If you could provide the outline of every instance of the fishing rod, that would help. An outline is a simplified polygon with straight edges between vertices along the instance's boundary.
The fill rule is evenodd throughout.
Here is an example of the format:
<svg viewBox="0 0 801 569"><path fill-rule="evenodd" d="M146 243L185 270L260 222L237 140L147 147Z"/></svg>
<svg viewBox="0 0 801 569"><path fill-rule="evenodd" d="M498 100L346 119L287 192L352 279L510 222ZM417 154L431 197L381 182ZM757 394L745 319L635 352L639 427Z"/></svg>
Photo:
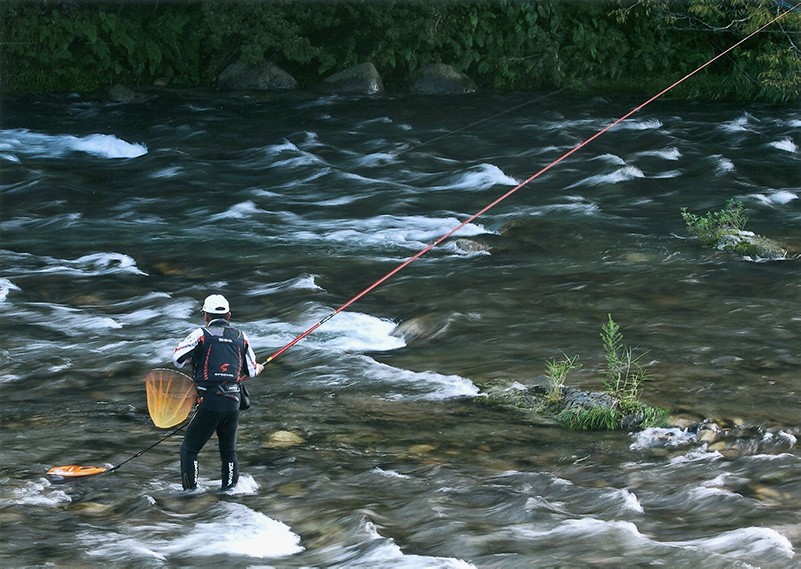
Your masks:
<svg viewBox="0 0 801 569"><path fill-rule="evenodd" d="M507 192L468 218L439 238L399 265L305 331L267 358L265 366L345 309L376 288L410 264L453 235L458 231L569 157L602 135L639 111L692 76L704 69L792 11L801 6L800 2L790 9L780 14L753 32L730 47L647 100L582 142L577 145Z"/></svg>

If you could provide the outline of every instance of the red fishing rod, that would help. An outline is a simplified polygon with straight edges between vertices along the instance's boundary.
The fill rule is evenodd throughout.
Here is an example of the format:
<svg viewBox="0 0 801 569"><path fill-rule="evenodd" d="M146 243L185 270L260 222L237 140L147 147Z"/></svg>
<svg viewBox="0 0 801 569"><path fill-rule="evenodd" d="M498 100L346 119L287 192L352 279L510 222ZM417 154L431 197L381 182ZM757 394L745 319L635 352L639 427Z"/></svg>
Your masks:
<svg viewBox="0 0 801 569"><path fill-rule="evenodd" d="M576 146L471 216L429 245L402 263L295 338L273 354L265 361L266 365L345 309L376 288L400 271L470 223L578 151L686 80L707 67L774 23L790 12L801 6L801 2L776 17L727 49L661 91Z"/></svg>

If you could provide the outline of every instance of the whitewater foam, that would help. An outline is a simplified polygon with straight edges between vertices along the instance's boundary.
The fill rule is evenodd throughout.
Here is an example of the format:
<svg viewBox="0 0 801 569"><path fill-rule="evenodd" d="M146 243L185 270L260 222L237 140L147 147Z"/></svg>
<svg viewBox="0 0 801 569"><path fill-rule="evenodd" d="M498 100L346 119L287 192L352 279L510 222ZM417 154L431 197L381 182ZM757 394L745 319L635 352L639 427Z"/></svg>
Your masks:
<svg viewBox="0 0 801 569"><path fill-rule="evenodd" d="M196 556L212 556L222 554L247 556L257 558L278 558L290 556L305 550L300 545L300 537L292 532L286 524L272 519L241 504L229 502L219 504L220 511L213 522L202 522L195 525L188 534L173 541L159 550L166 554L186 553Z"/></svg>
<svg viewBox="0 0 801 569"><path fill-rule="evenodd" d="M644 173L638 168L630 166L618 169L614 172L607 174L602 174L588 177L582 180L567 187L572 188L582 185L589 185L594 186L604 184L615 184L645 177Z"/></svg>
<svg viewBox="0 0 801 569"><path fill-rule="evenodd" d="M784 205L798 198L798 195L794 192L786 190L778 190L765 195L761 193L755 194L751 194L751 196L763 203L769 205Z"/></svg>
<svg viewBox="0 0 801 569"><path fill-rule="evenodd" d="M381 536L372 522L366 521L362 525L368 542L373 542L370 550L357 559L348 560L347 567L371 568L378 567L388 568L421 569L476 569L474 565L458 558L425 556L403 553L402 549L391 539Z"/></svg>
<svg viewBox="0 0 801 569"><path fill-rule="evenodd" d="M18 505L45 506L49 507L72 503L72 499L62 490L54 488L52 483L48 480L43 478L36 481L28 481L23 486L16 488L8 488L8 483L4 483L5 486L4 493L7 497L0 499L0 506L7 507Z"/></svg>
<svg viewBox="0 0 801 569"><path fill-rule="evenodd" d="M731 172L735 169L733 162L729 159L718 156L715 156L716 162L716 174L720 175L725 174Z"/></svg>
<svg viewBox="0 0 801 569"><path fill-rule="evenodd" d="M462 223L457 218L433 218L422 216L404 216L382 215L366 219L341 221L334 223L319 224L322 228L317 232L300 231L295 234L297 238L307 240L322 240L340 243L352 244L354 248L362 249L366 246L375 247L384 247L391 246L418 251ZM480 225L471 223L459 229L454 235L458 237L467 237L490 232Z"/></svg>
<svg viewBox="0 0 801 569"><path fill-rule="evenodd" d="M620 166L625 166L625 161L620 157L614 154L606 154L600 155L591 159L594 160L599 160L607 163L611 165Z"/></svg>
<svg viewBox="0 0 801 569"><path fill-rule="evenodd" d="M768 144L768 146L784 151L792 153L797 153L798 149L797 145L789 138L786 138L780 141L775 141Z"/></svg>
<svg viewBox="0 0 801 569"><path fill-rule="evenodd" d="M648 151L641 152L636 155L641 156L649 156L662 158L666 160L675 161L679 160L682 155L678 148L674 147L670 147L665 149Z"/></svg>
<svg viewBox="0 0 801 569"><path fill-rule="evenodd" d="M138 268L134 259L127 255L113 252L108 252L88 254L73 260L59 259L47 256L39 256L28 253L20 253L4 250L0 251L6 262L16 274L28 274L53 273L87 277L117 274L129 274L147 276L147 274Z"/></svg>
<svg viewBox="0 0 801 569"><path fill-rule="evenodd" d="M26 129L14 129L10 130L0 130L0 151L37 157L56 158L64 156L71 152L82 152L102 158L135 158L148 153L145 145L126 142L112 135L100 134L94 134L82 137L70 135L51 135L32 132Z"/></svg>
<svg viewBox="0 0 801 569"><path fill-rule="evenodd" d="M714 537L695 540L676 542L666 542L666 544L684 548L699 548L729 557L737 558L747 555L757 555L769 552L791 559L795 554L792 544L787 538L770 528L758 527L748 527L730 531Z"/></svg>
<svg viewBox="0 0 801 569"><path fill-rule="evenodd" d="M615 126L613 130L633 130L637 131L658 129L662 127L663 123L659 120L655 118L640 120L633 120L629 119L622 122Z"/></svg>
<svg viewBox="0 0 801 569"><path fill-rule="evenodd" d="M695 435L679 428L662 428L652 427L633 434L634 442L630 445L630 449L635 450L640 450L657 447L674 448L685 446L694 443L696 439Z"/></svg>
<svg viewBox="0 0 801 569"><path fill-rule="evenodd" d="M0 278L0 302L4 302L8 296L9 292L13 290L16 291L22 290L17 286L13 284L10 280L4 278Z"/></svg>
<svg viewBox="0 0 801 569"><path fill-rule="evenodd" d="M123 561L128 564L141 557L154 558L165 561L171 556L191 557L238 556L265 559L284 558L304 551L299 536L292 532L289 526L240 504L232 502L221 502L213 506L212 511L207 513L214 521L197 523L181 536L174 538L170 535L179 527L174 524L160 524L144 526L131 526L116 532L104 531L98 534L90 529L79 534L78 539L84 545L90 548L87 552L90 556Z"/></svg>
<svg viewBox="0 0 801 569"><path fill-rule="evenodd" d="M237 220L246 219L265 212L257 207L252 201L245 201L231 207L224 212L208 217L209 222L231 219Z"/></svg>
<svg viewBox="0 0 801 569"><path fill-rule="evenodd" d="M405 346L404 339L390 335L397 325L393 322L362 313L343 311L327 323L326 329L317 335L315 344L319 347L327 350L348 351L381 351L398 349Z"/></svg>
<svg viewBox="0 0 801 569"><path fill-rule="evenodd" d="M451 190L457 190L461 189L479 191L488 189L498 185L515 186L519 184L519 181L505 174L501 169L494 165L490 164L480 164L457 176L452 183L435 187L430 189L442 190L446 189Z"/></svg>
<svg viewBox="0 0 801 569"><path fill-rule="evenodd" d="M315 279L318 278L314 275L302 275L298 277L284 281L255 287L247 291L247 295L256 296L271 294L288 290L320 291L324 292L323 288L316 284Z"/></svg>
<svg viewBox="0 0 801 569"><path fill-rule="evenodd" d="M457 375L445 375L430 371L418 372L395 367L381 363L367 356L358 356L362 363L364 377L371 382L404 387L404 392L393 394L387 393L385 397L395 400L401 400L407 398L429 400L441 400L462 397L473 397L479 394L479 389L469 380ZM411 396L410 391L416 392Z"/></svg>

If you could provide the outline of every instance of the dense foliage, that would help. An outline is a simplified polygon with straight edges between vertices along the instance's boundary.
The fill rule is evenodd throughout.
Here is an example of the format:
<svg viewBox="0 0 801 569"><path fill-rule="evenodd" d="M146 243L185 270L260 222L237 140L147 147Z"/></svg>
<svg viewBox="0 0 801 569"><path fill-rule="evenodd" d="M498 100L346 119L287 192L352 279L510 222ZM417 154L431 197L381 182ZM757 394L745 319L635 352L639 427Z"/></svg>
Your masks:
<svg viewBox="0 0 801 569"><path fill-rule="evenodd" d="M687 73L791 6L774 0L654 0L593 2L517 1L458 2L434 1L375 2L359 1L296 2L286 1L108 3L104 2L3 2L0 7L2 41L0 90L4 93L90 91L116 84L152 84L158 77L180 86L214 86L219 73L237 58L254 63L268 58L295 76L302 86L312 86L329 74L365 60L374 62L389 89L405 89L414 70L434 61L448 63L471 76L483 89L529 89L563 87L586 92L614 89L652 91ZM778 101L798 100L801 83L801 60L797 38L801 23L801 12L796 10L681 87L677 94L684 97L758 99Z"/></svg>

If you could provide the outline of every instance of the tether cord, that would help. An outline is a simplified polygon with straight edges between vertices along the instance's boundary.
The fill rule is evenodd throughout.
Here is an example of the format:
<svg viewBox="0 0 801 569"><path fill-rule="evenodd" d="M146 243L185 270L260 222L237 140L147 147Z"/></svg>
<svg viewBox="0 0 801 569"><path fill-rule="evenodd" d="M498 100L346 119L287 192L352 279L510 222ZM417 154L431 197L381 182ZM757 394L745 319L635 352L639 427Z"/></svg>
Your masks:
<svg viewBox="0 0 801 569"><path fill-rule="evenodd" d="M115 471L125 464L144 454L185 428L191 421L194 415L180 426L147 448L137 453L120 463L104 471L104 473Z"/></svg>
<svg viewBox="0 0 801 569"><path fill-rule="evenodd" d="M398 266L298 336L268 358L265 363L269 363L290 348L342 311L370 292L420 257L441 243L471 222L491 209L546 172L643 108L697 73L704 69L792 11L801 6L800 2L791 8L779 15L727 49L658 93L573 148L471 216L441 237Z"/></svg>

